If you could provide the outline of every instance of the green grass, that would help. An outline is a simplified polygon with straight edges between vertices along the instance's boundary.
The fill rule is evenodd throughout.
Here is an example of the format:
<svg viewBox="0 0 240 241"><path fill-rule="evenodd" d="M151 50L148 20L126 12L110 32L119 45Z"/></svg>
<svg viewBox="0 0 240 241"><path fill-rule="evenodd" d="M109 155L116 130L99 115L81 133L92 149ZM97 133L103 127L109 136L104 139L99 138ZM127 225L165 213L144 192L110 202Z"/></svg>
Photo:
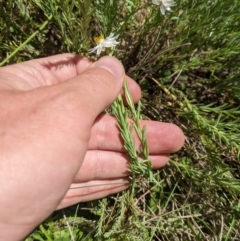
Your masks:
<svg viewBox="0 0 240 241"><path fill-rule="evenodd" d="M89 55L88 50L94 46L93 37L102 33L106 36L112 32L118 35L119 44L113 54L122 61L128 74L140 84L143 94L141 111L143 118L176 123L182 128L186 136L186 142L184 148L172 157L168 166L160 170L151 172L147 167L141 180L141 185L135 182L142 167L132 170L133 186L127 191L102 200L80 204L52 214L26 241L39 240L112 240L197 240L240 240L240 160L240 56L240 17L239 12L240 2L236 0L211 0L177 0L172 12L168 12L162 17L158 6L152 5L150 1L79 0L75 1L61 0L28 0L8 0L0 2L0 66L64 52L73 52L94 58L94 55ZM130 107L127 112L134 116L134 110Z"/></svg>

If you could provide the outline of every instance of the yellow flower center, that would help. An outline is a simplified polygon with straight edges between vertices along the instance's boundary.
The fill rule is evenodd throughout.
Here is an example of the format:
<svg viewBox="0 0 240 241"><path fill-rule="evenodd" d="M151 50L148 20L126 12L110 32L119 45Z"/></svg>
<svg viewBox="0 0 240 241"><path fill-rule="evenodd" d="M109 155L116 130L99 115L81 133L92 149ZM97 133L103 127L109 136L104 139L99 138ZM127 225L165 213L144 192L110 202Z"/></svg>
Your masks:
<svg viewBox="0 0 240 241"><path fill-rule="evenodd" d="M102 43L104 41L104 37L102 33L100 36L96 37L94 37L94 40L96 44Z"/></svg>

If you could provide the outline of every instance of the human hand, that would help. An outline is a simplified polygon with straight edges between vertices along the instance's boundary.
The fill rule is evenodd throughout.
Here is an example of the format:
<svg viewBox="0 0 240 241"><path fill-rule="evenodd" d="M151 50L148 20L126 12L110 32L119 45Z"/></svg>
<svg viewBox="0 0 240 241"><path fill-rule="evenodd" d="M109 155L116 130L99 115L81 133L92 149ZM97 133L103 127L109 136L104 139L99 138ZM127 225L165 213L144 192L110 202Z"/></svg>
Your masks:
<svg viewBox="0 0 240 241"><path fill-rule="evenodd" d="M129 88L135 102L140 98L140 90L133 80L125 76L123 67L119 61L111 57L105 57L94 63L85 58L70 54L64 54L0 68L0 151L1 155L0 170L0 240L20 240L57 208L62 208L78 202L96 199L125 189L129 186L124 182L128 176L128 163L114 117L99 114L111 104L120 92L125 77L128 82ZM174 125L170 124L147 121L141 121L147 127L147 136L151 159L154 167L158 168L166 164L170 153L178 150L183 144L184 138L180 129ZM88 188L68 189L76 186L83 186ZM140 144L136 135L136 145ZM123 183L118 185L114 183Z"/></svg>

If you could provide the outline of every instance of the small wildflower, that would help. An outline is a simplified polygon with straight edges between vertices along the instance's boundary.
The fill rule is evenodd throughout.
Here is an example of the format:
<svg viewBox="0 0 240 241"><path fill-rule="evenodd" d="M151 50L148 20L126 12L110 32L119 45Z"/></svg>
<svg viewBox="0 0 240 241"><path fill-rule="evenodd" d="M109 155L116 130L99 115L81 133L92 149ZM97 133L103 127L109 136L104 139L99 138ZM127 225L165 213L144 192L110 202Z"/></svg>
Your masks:
<svg viewBox="0 0 240 241"><path fill-rule="evenodd" d="M168 11L172 11L171 8L171 7L176 5L174 0L152 0L152 3L158 5L160 5L160 10L163 15L165 15L166 10Z"/></svg>
<svg viewBox="0 0 240 241"><path fill-rule="evenodd" d="M94 53L95 51L98 57L101 53L101 52L105 50L105 48L115 47L115 46L120 43L116 41L117 36L116 38L113 33L109 33L111 34L105 39L103 35L102 34L99 36L94 38L94 40L97 45L93 48L89 50L89 53Z"/></svg>

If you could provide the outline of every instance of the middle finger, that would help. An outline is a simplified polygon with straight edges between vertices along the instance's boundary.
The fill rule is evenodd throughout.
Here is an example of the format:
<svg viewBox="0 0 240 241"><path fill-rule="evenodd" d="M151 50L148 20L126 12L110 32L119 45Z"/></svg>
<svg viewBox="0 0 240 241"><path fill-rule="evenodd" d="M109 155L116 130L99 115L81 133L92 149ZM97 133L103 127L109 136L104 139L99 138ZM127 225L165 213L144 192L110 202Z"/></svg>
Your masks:
<svg viewBox="0 0 240 241"><path fill-rule="evenodd" d="M184 136L180 128L173 124L169 123L163 123L152 121L143 120L140 122L142 127L146 126L146 135L150 154L169 153L175 152L179 150L182 146L184 141ZM89 145L89 150L107 150L112 151L125 152L122 139L120 133L116 120L113 116L107 115L100 115L96 120L93 127L92 127L90 140ZM133 131L133 136L136 148L136 149L140 149L141 143L135 131Z"/></svg>
<svg viewBox="0 0 240 241"><path fill-rule="evenodd" d="M79 171L74 179L74 183L87 182L85 181L108 179L121 178L129 176L129 163L128 158L126 153L115 152L107 151L93 150L87 152L81 167ZM150 158L153 168L159 168L165 166L169 159L169 154L160 154L158 155L151 155Z"/></svg>

